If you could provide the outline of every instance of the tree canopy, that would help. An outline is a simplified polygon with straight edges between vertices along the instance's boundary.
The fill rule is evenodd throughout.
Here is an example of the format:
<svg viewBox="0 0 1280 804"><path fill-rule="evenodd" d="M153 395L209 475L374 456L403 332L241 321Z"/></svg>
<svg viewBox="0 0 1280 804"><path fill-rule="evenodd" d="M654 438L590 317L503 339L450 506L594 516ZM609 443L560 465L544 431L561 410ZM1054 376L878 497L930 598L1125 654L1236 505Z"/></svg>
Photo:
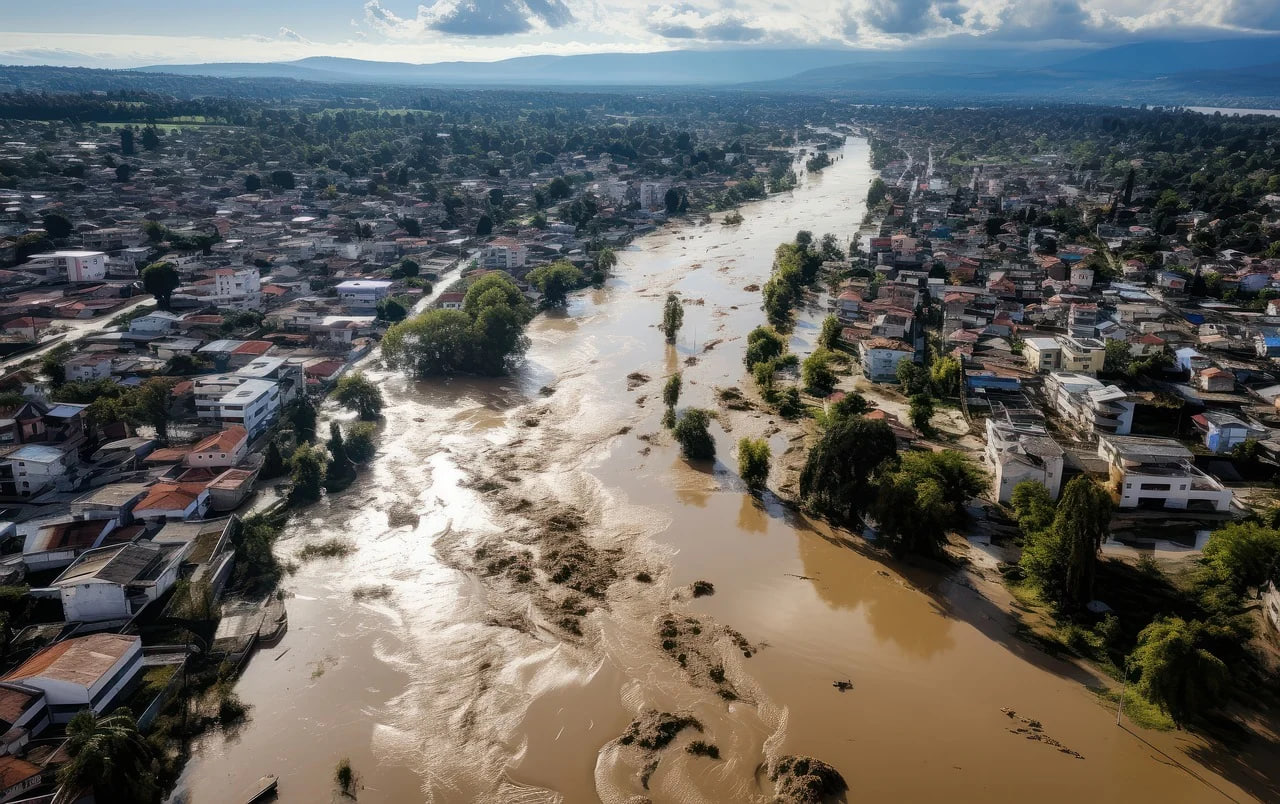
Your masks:
<svg viewBox="0 0 1280 804"><path fill-rule="evenodd" d="M548 265L540 266L529 273L528 281L543 293L542 304L547 307L563 307L568 304L568 293L583 286L586 282L586 278L578 268L566 261L558 261Z"/></svg>
<svg viewBox="0 0 1280 804"><path fill-rule="evenodd" d="M379 418L384 404L383 396L380 388L361 371L346 373L339 381L335 390L335 400L345 407L357 413L362 420L370 421Z"/></svg>

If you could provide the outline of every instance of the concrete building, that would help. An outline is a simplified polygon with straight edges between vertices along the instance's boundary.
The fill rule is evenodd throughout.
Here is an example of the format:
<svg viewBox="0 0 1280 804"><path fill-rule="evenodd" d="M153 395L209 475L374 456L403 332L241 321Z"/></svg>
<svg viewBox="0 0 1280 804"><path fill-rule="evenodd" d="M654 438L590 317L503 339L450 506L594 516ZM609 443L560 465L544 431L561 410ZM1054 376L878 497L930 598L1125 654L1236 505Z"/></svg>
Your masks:
<svg viewBox="0 0 1280 804"><path fill-rule="evenodd" d="M112 356L105 354L95 354L91 353L76 356L65 361L64 366L67 381L93 381L110 377L112 372Z"/></svg>
<svg viewBox="0 0 1280 804"><path fill-rule="evenodd" d="M1105 357L1105 345L1099 340L1092 338L1083 338L1066 337L1058 339L1061 345L1061 368L1065 371L1086 374L1095 374L1103 368Z"/></svg>
<svg viewBox="0 0 1280 804"><path fill-rule="evenodd" d="M376 309L378 302L388 297L393 282L384 280L366 280L362 279L341 282L335 288L342 306L348 310L372 310Z"/></svg>
<svg viewBox="0 0 1280 804"><path fill-rule="evenodd" d="M860 359L866 376L873 382L896 382L898 365L903 360L914 361L915 350L908 344L900 340L885 338L871 338L859 342Z"/></svg>
<svg viewBox="0 0 1280 804"><path fill-rule="evenodd" d="M52 582L52 587L58 590L63 605L64 619L70 622L92 622L129 619L166 592L177 580L184 547L158 545L151 542L129 543L91 549L84 553Z"/></svg>
<svg viewBox="0 0 1280 804"><path fill-rule="evenodd" d="M1057 339L1052 337L1033 337L1023 340L1023 349L1024 357L1029 368L1033 371L1052 371L1060 368L1062 359L1062 348Z"/></svg>
<svg viewBox="0 0 1280 804"><path fill-rule="evenodd" d="M1098 324L1102 319L1096 304L1074 303L1070 305L1068 320L1068 330L1070 335L1075 338L1091 338L1095 336Z"/></svg>
<svg viewBox="0 0 1280 804"><path fill-rule="evenodd" d="M231 425L221 432L212 435L197 443L187 455L185 461L188 466L203 468L228 468L242 463L249 454L249 442L248 433L242 425Z"/></svg>
<svg viewBox="0 0 1280 804"><path fill-rule="evenodd" d="M81 283L101 281L106 278L107 255L99 251L85 251L71 250L33 255L28 262L20 266L20 270L36 273L42 273L47 279L72 283Z"/></svg>
<svg viewBox="0 0 1280 804"><path fill-rule="evenodd" d="M250 438L256 437L277 415L281 406L279 388L276 382L269 380L247 378L234 374L200 376L193 383L196 411L198 417L219 422L224 426L241 425L248 433Z"/></svg>
<svg viewBox="0 0 1280 804"><path fill-rule="evenodd" d="M47 701L51 720L54 724L65 724L84 708L100 713L111 710L132 686L142 670L142 648L140 636L100 633L57 642L42 649L25 662L0 680L43 692Z"/></svg>
<svg viewBox="0 0 1280 804"><path fill-rule="evenodd" d="M1105 433L1125 435L1131 431L1136 406L1124 391L1114 385L1106 385L1092 376L1062 371L1050 372L1045 381L1045 392L1058 414L1086 434Z"/></svg>
<svg viewBox="0 0 1280 804"><path fill-rule="evenodd" d="M1192 422L1202 434L1205 447L1215 453L1228 453L1249 439L1262 440L1267 438L1269 430L1260 424L1248 421L1222 410L1208 410L1192 417Z"/></svg>
<svg viewBox="0 0 1280 804"><path fill-rule="evenodd" d="M1193 453L1174 439L1105 435L1099 438L1098 455L1107 462L1109 469L1109 483L1113 497L1120 508L1151 508L1155 509L1229 511L1233 494L1219 482L1196 468L1190 462Z"/></svg>
<svg viewBox="0 0 1280 804"><path fill-rule="evenodd" d="M32 497L56 485L59 479L65 477L76 462L76 452L44 444L23 444L0 448L0 496L11 497Z"/></svg>
<svg viewBox="0 0 1280 804"><path fill-rule="evenodd" d="M1055 500L1059 496L1064 463L1064 450L1048 435L1043 414L1033 409L1023 400L1022 404L1015 405L1007 402L993 402L991 416L986 420L987 441L984 457L993 474L993 490L1000 502L1010 503L1013 490L1019 483L1029 480L1043 484Z"/></svg>
<svg viewBox="0 0 1280 804"><path fill-rule="evenodd" d="M206 300L219 307L240 310L261 310L262 299L260 273L258 267L248 266L246 267L217 269L213 272L214 284L214 295Z"/></svg>
<svg viewBox="0 0 1280 804"><path fill-rule="evenodd" d="M509 271L524 267L527 262L528 251L525 246L511 238L501 237L496 238L481 249L477 258L479 264L483 269Z"/></svg>
<svg viewBox="0 0 1280 804"><path fill-rule="evenodd" d="M665 196L670 186L668 182L660 182L646 181L639 184L639 202L642 209L650 210L665 207Z"/></svg>

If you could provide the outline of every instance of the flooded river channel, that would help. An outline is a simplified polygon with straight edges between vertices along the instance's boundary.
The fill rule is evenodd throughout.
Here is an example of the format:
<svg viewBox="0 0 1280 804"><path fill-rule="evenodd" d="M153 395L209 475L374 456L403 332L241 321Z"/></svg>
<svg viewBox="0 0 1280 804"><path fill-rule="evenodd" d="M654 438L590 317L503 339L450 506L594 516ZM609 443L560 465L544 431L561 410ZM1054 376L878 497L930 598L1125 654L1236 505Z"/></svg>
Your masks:
<svg viewBox="0 0 1280 804"><path fill-rule="evenodd" d="M198 804L241 802L262 774L279 774L281 802L331 801L335 762L346 756L359 777L359 802L731 802L769 800L772 788L760 769L773 757L802 753L832 763L850 783L850 801L1247 801L1251 796L1187 756L1197 745L1183 735L1134 735L1086 689L1089 673L1042 655L1014 637L1008 615L958 580L894 566L864 554L848 537L746 494L736 474L735 444L742 435L769 435L777 459L791 446L766 413L721 410L715 468L688 466L660 425L662 379L683 370L682 404L717 409L716 389L748 385L742 362L746 333L764 319L756 286L768 276L775 246L803 229L849 237L858 227L872 174L866 140L850 139L836 163L792 192L744 207L742 226L690 225L643 237L626 250L607 287L578 294L567 311L535 319L526 364L508 379L414 382L366 363L389 399L377 459L353 487L296 516L276 550L288 560L307 542L337 536L355 547L348 556L307 562L285 580L291 627L281 643L254 655L236 689L252 713L242 728L203 739L174 798ZM693 714L705 732L685 732L656 758L613 742L646 709ZM670 290L683 295L687 310L678 345L668 348L656 326ZM797 325L791 348L804 356L817 332L815 311ZM719 747L718 761L682 749L695 736ZM1052 742L1026 739L1023 719L1039 721ZM715 595L692 598L689 584L712 581Z"/></svg>

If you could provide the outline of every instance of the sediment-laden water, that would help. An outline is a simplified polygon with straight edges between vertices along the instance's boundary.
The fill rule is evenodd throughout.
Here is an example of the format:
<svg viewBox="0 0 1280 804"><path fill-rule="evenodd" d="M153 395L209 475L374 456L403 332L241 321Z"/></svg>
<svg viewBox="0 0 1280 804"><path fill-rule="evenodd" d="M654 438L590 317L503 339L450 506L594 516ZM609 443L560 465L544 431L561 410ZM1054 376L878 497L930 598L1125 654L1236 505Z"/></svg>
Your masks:
<svg viewBox="0 0 1280 804"><path fill-rule="evenodd" d="M1216 768L1239 770L1183 735L1138 735L1121 728L1086 688L1088 673L1043 655L1014 638L1007 615L964 583L869 558L851 538L746 494L734 470L734 444L744 434L769 436L777 459L794 446L767 413L721 410L714 469L688 466L661 427L661 381L675 369L685 376L681 404L717 408L716 389L748 384L742 362L746 333L763 319L756 289L769 275L774 247L804 229L847 237L857 230L871 173L865 140L851 139L834 165L788 194L744 207L742 226L690 225L642 238L625 251L608 287L579 294L566 312L536 318L527 362L512 378L414 381L369 366L389 398L378 458L355 486L296 517L277 549L287 558L307 542L337 535L356 546L350 556L307 563L286 580L291 628L281 643L254 656L237 687L252 716L236 733L209 735L184 774L176 797L199 804L240 801L263 773L279 774L282 802L329 801L337 759L348 756L360 779L360 802L624 802L641 795L655 801L704 802L766 800L771 791L761 766L784 754L813 755L839 768L858 801L1245 801L1251 796L1187 756L1188 748ZM637 714L649 709L693 714L721 753L718 761L685 753L691 730L657 755L614 742ZM679 344L668 348L656 327L665 295L673 289L687 301ZM791 348L807 354L820 317L802 315ZM705 578L716 594L694 599L688 585Z"/></svg>

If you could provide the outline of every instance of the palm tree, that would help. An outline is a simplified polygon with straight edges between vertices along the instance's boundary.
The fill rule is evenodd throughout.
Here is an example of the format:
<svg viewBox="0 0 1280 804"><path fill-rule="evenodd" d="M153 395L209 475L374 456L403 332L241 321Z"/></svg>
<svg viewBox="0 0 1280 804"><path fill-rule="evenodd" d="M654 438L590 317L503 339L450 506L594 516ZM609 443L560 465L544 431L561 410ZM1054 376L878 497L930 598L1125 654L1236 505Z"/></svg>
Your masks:
<svg viewBox="0 0 1280 804"><path fill-rule="evenodd" d="M102 804L155 803L160 801L160 790L156 783L152 767L154 755L150 745L144 740L129 709L122 707L107 715L99 715L88 708L77 714L67 726L67 750L71 758L58 772L59 790L53 804L64 804L74 800L83 790L92 789L96 800Z"/></svg>

